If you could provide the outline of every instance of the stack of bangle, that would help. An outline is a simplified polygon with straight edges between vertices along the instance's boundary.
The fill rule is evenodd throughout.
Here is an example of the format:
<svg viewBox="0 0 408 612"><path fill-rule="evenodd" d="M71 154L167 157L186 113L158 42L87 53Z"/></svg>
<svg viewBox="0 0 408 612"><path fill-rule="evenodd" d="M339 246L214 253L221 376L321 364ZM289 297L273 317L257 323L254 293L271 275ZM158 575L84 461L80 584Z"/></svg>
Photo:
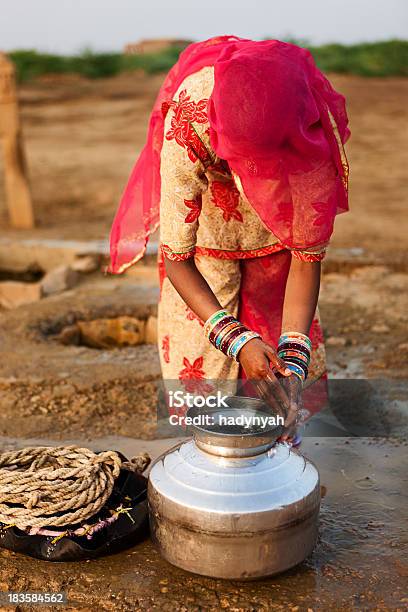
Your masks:
<svg viewBox="0 0 408 612"><path fill-rule="evenodd" d="M312 346L310 339L304 334L297 332L285 332L280 336L278 344L278 356L286 362L289 369L293 371L300 379L303 383L305 381L308 375L308 369L310 361Z"/></svg>
<svg viewBox="0 0 408 612"><path fill-rule="evenodd" d="M238 361L238 353L245 344L254 338L260 338L259 334L250 330L242 324L232 315L227 310L223 309L213 314L204 324L204 332L207 337L214 347L221 351L227 356L231 357Z"/></svg>

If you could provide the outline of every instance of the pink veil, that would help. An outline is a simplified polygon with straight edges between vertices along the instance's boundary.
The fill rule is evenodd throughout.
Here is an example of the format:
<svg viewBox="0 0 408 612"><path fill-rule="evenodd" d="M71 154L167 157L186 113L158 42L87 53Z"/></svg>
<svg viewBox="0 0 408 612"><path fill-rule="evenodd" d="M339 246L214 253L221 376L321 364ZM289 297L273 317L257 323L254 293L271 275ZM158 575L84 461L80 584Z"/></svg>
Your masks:
<svg viewBox="0 0 408 612"><path fill-rule="evenodd" d="M324 243L330 238L335 214L347 210L347 163L342 146L349 134L344 98L333 89L328 81L316 67L310 53L294 45L277 41L257 42L232 36L223 36L192 44L186 48L165 79L155 102L150 118L146 143L132 171L118 207L110 235L111 273L121 273L143 256L149 236L158 228L161 186L160 171L160 156L163 142L164 120L162 104L172 98L185 78L205 66L214 65L215 83L208 110L211 141L217 155L227 161L240 180L248 200L255 209L266 226L289 248L310 248ZM301 104L289 103L294 97ZM287 118L282 126L282 116Z"/></svg>

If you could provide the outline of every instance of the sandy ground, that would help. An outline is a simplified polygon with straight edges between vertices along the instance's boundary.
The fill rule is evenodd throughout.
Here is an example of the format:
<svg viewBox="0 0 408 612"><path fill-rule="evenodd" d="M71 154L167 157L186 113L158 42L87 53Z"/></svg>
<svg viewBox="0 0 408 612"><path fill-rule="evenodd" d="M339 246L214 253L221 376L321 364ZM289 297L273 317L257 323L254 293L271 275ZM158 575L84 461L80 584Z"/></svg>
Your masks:
<svg viewBox="0 0 408 612"><path fill-rule="evenodd" d="M400 79L366 79L336 75L332 81L348 98L353 137L348 150L352 170L350 206L353 213L339 217L330 253L325 263L320 304L326 339L334 406L346 403L348 410L358 411L364 398L363 379L391 381L382 396L389 420L404 425L397 440L305 439L304 449L322 470L322 485L328 489L322 508L320 541L313 556L298 569L275 579L243 584L203 579L172 568L159 558L149 540L127 553L81 565L49 565L0 551L0 590L66 589L71 608L87 610L293 610L403 610L407 608L406 531L401 520L405 502L401 492L406 490L406 393L399 387L408 377L408 299L406 195L408 81ZM97 272L84 278L77 289L12 311L0 311L0 442L2 447L57 441L72 439L100 447L100 443L131 452L133 437L135 450L154 443L155 386L160 376L157 354L154 345L108 350L58 344L55 335L74 321L126 315L142 319L156 314L157 276L153 265L142 265L123 278L108 278ZM20 93L23 124L38 225L34 231L13 231L8 228L2 186L0 182L0 230L7 239L47 239L85 240L106 239L122 187L145 137L147 116L162 78L134 74L93 82L75 78L49 78L24 86ZM335 384L347 378L355 385L349 395ZM161 447L150 446L153 455L167 445Z"/></svg>
<svg viewBox="0 0 408 612"><path fill-rule="evenodd" d="M96 438L107 433L150 439L156 435L155 426L157 392L160 370L156 346L152 344L110 349L97 349L87 346L65 345L58 340L61 331L77 321L96 321L126 315L142 321L157 313L157 280L155 266L141 266L139 279L136 271L132 277L104 278L98 273L86 278L78 288L38 302L0 313L0 436L48 436L64 438L68 430L72 435ZM333 383L347 379L354 381L369 379L373 384L386 378L390 381L382 401L391 412L395 409L393 391L396 383L405 384L408 372L408 333L407 329L408 297L408 275L383 266L361 265L348 271L324 274L321 307L327 341L328 365L335 400L343 392ZM355 411L361 410L361 398L356 394L350 402Z"/></svg>
<svg viewBox="0 0 408 612"><path fill-rule="evenodd" d="M39 228L43 234L57 234L68 238L81 237L104 238L108 232L120 193L145 137L148 114L162 78L158 76L148 78L136 73L98 81L88 81L78 78L49 78L24 86L20 93L23 124ZM396 78L370 79L347 76L333 76L333 83L347 98L353 136L348 147L351 170L351 214L338 219L333 245L341 247L361 247L380 254L387 254L391 251L406 251L408 247L408 234L403 228L408 187L405 177L408 153L406 124L408 112L408 81ZM2 213L2 229L6 227L5 205L0 188L0 209Z"/></svg>

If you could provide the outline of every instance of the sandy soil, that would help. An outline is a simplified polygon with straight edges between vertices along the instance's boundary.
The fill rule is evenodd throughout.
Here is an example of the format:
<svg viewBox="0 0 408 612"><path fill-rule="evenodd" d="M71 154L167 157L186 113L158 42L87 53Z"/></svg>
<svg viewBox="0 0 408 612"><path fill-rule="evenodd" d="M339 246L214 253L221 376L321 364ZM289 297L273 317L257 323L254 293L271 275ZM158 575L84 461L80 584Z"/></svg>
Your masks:
<svg viewBox="0 0 408 612"><path fill-rule="evenodd" d="M78 78L48 78L23 86L20 93L23 124L39 228L44 235L57 232L59 237L103 238L107 235L120 193L136 157L144 142L149 111L163 76L147 77L134 73L98 81L89 81ZM408 154L406 122L408 117L408 81L396 78L378 79L334 75L333 83L347 98L353 136L348 147L351 169L351 214L338 219L333 245L340 247L361 247L379 254L408 250L408 234L403 228L408 188L405 176ZM5 205L0 187L1 228L6 229Z"/></svg>

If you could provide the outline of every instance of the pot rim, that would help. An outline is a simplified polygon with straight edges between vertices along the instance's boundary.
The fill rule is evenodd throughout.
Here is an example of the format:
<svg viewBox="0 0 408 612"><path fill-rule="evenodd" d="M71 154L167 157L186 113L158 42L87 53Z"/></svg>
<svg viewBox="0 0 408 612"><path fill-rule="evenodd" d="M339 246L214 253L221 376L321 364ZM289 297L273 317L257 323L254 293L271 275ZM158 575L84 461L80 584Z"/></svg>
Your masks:
<svg viewBox="0 0 408 612"><path fill-rule="evenodd" d="M214 430L209 426L195 424L189 426L193 433L195 439L202 440L211 445L239 448L240 446L244 448L258 447L262 438L261 444L265 444L277 440L285 428L280 425L268 425L256 431L252 431L236 433L228 432L228 425L225 431L220 431ZM188 409L186 416L191 417L215 414L222 414L223 411L230 413L236 411L237 416L241 411L252 412L254 416L273 417L277 417L263 400L257 398L241 396L231 396L225 400L227 404L230 402L229 408L199 408L195 406Z"/></svg>

